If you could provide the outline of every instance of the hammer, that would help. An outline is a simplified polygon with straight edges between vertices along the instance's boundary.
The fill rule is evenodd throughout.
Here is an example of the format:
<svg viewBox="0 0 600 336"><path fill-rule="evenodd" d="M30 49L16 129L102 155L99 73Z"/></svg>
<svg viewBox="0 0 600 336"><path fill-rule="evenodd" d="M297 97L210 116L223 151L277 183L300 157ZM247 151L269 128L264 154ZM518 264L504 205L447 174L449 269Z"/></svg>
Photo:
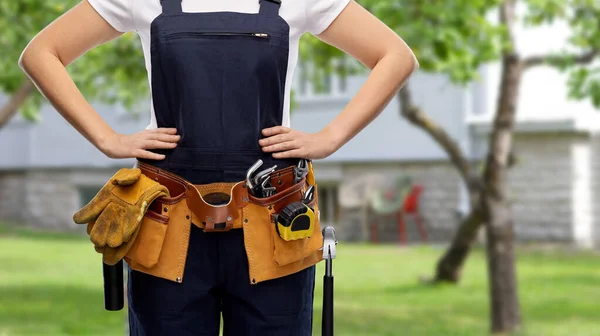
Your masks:
<svg viewBox="0 0 600 336"><path fill-rule="evenodd" d="M337 241L335 238L335 229L331 226L327 226L322 230L323 236L323 258L326 261L325 272L323 280L323 293L322 328L322 336L334 336L334 300L333 296L334 292L334 279L332 273L332 259L336 258L336 249Z"/></svg>

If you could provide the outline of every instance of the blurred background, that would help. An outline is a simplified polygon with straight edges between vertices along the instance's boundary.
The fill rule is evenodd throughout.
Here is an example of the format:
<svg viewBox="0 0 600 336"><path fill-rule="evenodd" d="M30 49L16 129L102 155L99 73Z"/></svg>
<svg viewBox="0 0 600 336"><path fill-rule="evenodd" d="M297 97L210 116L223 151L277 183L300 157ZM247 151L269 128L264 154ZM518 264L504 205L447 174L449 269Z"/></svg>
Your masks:
<svg viewBox="0 0 600 336"><path fill-rule="evenodd" d="M600 272L598 250L600 246L600 150L600 87L597 57L600 50L600 4L582 0L477 1L430 1L364 0L358 2L396 31L413 49L422 67L375 121L334 155L315 162L321 208L321 225L334 225L339 243L333 270L335 278L335 328L338 335L478 335L501 334L548 336L598 335L600 324ZM72 223L72 214L85 205L119 168L132 166L133 160L109 160L77 133L39 94L17 65L20 53L37 32L74 5L77 1L0 1L0 250L0 335L126 335L126 312L108 312L103 309L101 257L93 249L82 227ZM130 33L87 54L67 68L84 94L116 132L135 133L147 126L150 116L147 77L137 35ZM368 71L356 61L307 34L301 39L301 59L294 78L292 128L310 132L319 131L340 112L367 79ZM324 264L319 264L315 300L315 335L320 335L321 291Z"/></svg>

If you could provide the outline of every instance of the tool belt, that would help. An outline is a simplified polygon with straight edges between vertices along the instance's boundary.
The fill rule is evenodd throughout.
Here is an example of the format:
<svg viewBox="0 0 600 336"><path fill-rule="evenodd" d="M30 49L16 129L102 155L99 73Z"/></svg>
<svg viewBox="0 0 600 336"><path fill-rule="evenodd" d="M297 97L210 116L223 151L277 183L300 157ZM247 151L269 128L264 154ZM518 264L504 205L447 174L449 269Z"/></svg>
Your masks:
<svg viewBox="0 0 600 336"><path fill-rule="evenodd" d="M314 216L314 224L308 237L287 241L282 239L276 228L276 219L281 211L289 204L301 201L304 193L311 185L314 189L314 197L307 205L318 215L318 194L311 162L308 163L308 173L299 182L295 181L294 166L274 171L270 177L270 184L276 188L274 195L267 197L257 197L251 194L245 181L234 183L218 183L195 185L177 175L139 161L137 166L145 176L166 187L169 192L169 197L159 197L150 204L141 222L139 233L125 257L126 261L132 269L176 282L183 282L186 259L191 256L187 255L191 225L195 225L207 232L222 232L234 229L242 229L244 234L244 243L249 265L249 282L254 284L295 273L315 264L322 260L321 248L323 239L318 216Z"/></svg>

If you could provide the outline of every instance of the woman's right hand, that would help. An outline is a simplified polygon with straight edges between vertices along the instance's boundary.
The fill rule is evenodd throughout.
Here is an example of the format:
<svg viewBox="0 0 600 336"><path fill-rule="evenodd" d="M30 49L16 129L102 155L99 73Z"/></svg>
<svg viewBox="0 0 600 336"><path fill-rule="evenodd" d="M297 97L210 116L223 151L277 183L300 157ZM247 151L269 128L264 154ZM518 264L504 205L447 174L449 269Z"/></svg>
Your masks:
<svg viewBox="0 0 600 336"><path fill-rule="evenodd" d="M127 158L136 158L156 160L161 160L165 158L165 155L154 153L148 150L155 149L171 149L176 147L180 138L175 128L158 128L146 130L130 135L115 133L105 138L99 146L100 149L107 157L116 159Z"/></svg>

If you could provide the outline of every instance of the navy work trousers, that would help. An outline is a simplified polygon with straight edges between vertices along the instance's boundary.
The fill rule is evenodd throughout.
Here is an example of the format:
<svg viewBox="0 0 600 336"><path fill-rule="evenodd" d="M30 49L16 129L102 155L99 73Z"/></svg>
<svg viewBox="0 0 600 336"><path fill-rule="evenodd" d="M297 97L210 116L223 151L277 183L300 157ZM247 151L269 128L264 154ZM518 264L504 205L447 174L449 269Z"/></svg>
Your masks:
<svg viewBox="0 0 600 336"><path fill-rule="evenodd" d="M199 228L192 225L188 255L183 283L176 283L129 269L128 286L129 322L131 335L140 336L204 336L218 336L222 316L224 336L308 336L312 335L312 324L315 277L315 265L293 275L252 285L249 280L247 256L244 247L243 230L236 229L226 232L205 233Z"/></svg>

